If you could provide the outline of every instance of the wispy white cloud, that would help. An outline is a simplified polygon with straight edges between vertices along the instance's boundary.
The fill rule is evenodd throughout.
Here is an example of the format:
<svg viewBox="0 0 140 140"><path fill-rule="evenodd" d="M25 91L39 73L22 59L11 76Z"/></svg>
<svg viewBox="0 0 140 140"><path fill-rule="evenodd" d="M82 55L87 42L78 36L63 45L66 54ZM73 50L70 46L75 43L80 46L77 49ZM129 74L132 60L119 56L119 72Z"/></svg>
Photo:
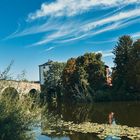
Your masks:
<svg viewBox="0 0 140 140"><path fill-rule="evenodd" d="M20 26L19 26L18 27L16 31L5 38L6 39L10 39L12 38L25 36L29 35L33 35L35 34L48 32L53 31L58 31L62 25L64 27L66 25L65 29L67 27L71 32L70 25L72 29L74 27L78 28L76 27L78 24L79 29L81 27L80 31L85 26L85 31L87 30L86 23L88 27L90 22L91 23L93 22L93 18L92 20L85 23L82 21L80 21L80 22L76 20L72 22L71 21L67 21L63 23L58 19L54 18L56 19L49 17L51 18L49 18L42 23L38 23L34 25L33 26L31 21L31 23L32 24L26 27L26 28L22 30L21 28L20 30ZM124 8L127 5L122 5L124 6L121 6L114 10L100 17L98 20L103 19L108 16L113 14ZM82 22L82 25L79 23ZM18 23L18 25L19 25L21 24ZM29 25L30 23L30 22L28 23ZM84 26L82 26L83 24Z"/></svg>
<svg viewBox="0 0 140 140"><path fill-rule="evenodd" d="M34 13L30 13L28 16L28 20L34 20L42 17L49 16L57 17L62 16L72 16L86 12L89 10L94 8L94 9L98 7L103 8L107 8L111 7L118 6L126 4L137 3L140 1L138 0L56 0L56 1L49 3L44 3L41 5L41 9L38 10Z"/></svg>
<svg viewBox="0 0 140 140"><path fill-rule="evenodd" d="M11 38L20 37L24 36L37 34L39 33L43 33L47 32L54 31L58 30L62 24L61 22L56 20L54 22L54 19L49 18L46 22L40 23L35 24L35 25L31 23L31 26L30 24L26 27L23 29L17 28L16 32L13 33L8 36L9 40Z"/></svg>
<svg viewBox="0 0 140 140"><path fill-rule="evenodd" d="M52 50L56 47L49 47L49 48L44 51L48 51L47 52Z"/></svg>
<svg viewBox="0 0 140 140"><path fill-rule="evenodd" d="M73 42L77 40L87 39L87 38L91 37L111 31L120 29L131 25L140 21L139 16L140 18L140 11L139 7L128 8L128 9L124 11L123 7L124 8L127 4L140 3L140 0L85 0L56 0L56 1L49 3L43 3L40 10L38 10L34 13L28 14L28 20L32 21L26 23L29 24L25 29L16 31L16 32L8 37L9 38L20 37L24 36L37 34L42 33L44 33L40 35L39 41L35 42L29 46L38 46L50 43L64 43ZM97 12L97 10L101 10L105 8L110 8L114 7L115 6L118 8L115 8L110 12L106 14L102 15L97 18L88 18L84 19L80 18L84 12L89 10L93 10L93 12ZM69 16L73 16L79 14L80 12L79 18L72 18ZM43 19L36 22L37 21L35 20L39 18ZM62 19L62 16L67 16L66 18ZM47 19L42 18L42 17L46 17L47 15Z"/></svg>
<svg viewBox="0 0 140 140"><path fill-rule="evenodd" d="M120 23L116 23L114 24L113 24L109 26L102 28L96 31L86 32L85 33L83 32L84 33L79 36L75 37L73 37L68 39L62 40L59 42L64 43L65 43L73 41L82 39L93 36L98 35L105 32L116 29L117 27L118 29L118 24Z"/></svg>
<svg viewBox="0 0 140 140"><path fill-rule="evenodd" d="M115 55L111 52L114 50L108 50L104 51L98 51L95 53L101 53L103 57L108 57L113 56Z"/></svg>
<svg viewBox="0 0 140 140"><path fill-rule="evenodd" d="M116 42L118 38L113 38L106 40L94 41L90 41L87 43L92 44L102 44L109 43Z"/></svg>
<svg viewBox="0 0 140 140"><path fill-rule="evenodd" d="M140 36L140 32L135 33L131 34L132 37L135 38L139 38Z"/></svg>
<svg viewBox="0 0 140 140"><path fill-rule="evenodd" d="M135 10L130 10L123 12L118 13L114 15L103 19L98 21L92 22L89 23L84 26L84 30L87 31L92 29L98 26L102 26L109 23L120 21L124 20L129 18L129 20L132 18L140 16L140 9L133 9Z"/></svg>
<svg viewBox="0 0 140 140"><path fill-rule="evenodd" d="M112 31L113 30L122 28L138 22L140 19L134 19L133 21L133 18L138 17L140 16L140 9L133 9L135 10L130 10L123 12L118 13L112 16L102 19L101 19L97 21L91 21L90 23L86 23L82 24L81 23L77 24L73 22L74 23L67 23L61 26L53 33L49 35L44 36L41 40L33 45L34 46L38 45L42 45L51 41L53 41L55 40L56 42L65 43L73 41L82 39L93 36L101 34L108 31ZM73 28L74 27L76 28Z"/></svg>
<svg viewBox="0 0 140 140"><path fill-rule="evenodd" d="M119 29L125 27L129 26L140 21L140 19L138 18L139 19L130 20L133 18L138 17L140 16L140 10L138 9L134 9L136 10L131 10L130 12L130 10L126 12L122 12L117 14L113 16L108 17L104 19L102 19L98 21L92 22L81 26L80 29L78 27L78 31L79 29L83 33L82 35L67 39L60 41L63 43L64 43L77 40L87 37L89 37L101 34L105 32ZM108 26L104 26L105 25L106 25ZM104 27L102 28L103 25ZM99 27L101 28L98 28ZM97 28L99 29L96 29Z"/></svg>
<svg viewBox="0 0 140 140"><path fill-rule="evenodd" d="M16 31L15 31L11 34L2 39L3 41L6 40L7 40L14 37L16 35L17 35L21 26L21 24L19 23L17 23L17 27Z"/></svg>
<svg viewBox="0 0 140 140"><path fill-rule="evenodd" d="M58 25L58 30L55 31L55 32L48 34L47 34L44 36L43 37L41 40L36 43L32 44L32 46L42 45L53 41L53 42L57 42L57 40L66 38L66 37L74 35L77 31L77 27L76 29L72 27L75 26L75 23L71 23L73 22L69 23L65 25L66 24L59 26Z"/></svg>

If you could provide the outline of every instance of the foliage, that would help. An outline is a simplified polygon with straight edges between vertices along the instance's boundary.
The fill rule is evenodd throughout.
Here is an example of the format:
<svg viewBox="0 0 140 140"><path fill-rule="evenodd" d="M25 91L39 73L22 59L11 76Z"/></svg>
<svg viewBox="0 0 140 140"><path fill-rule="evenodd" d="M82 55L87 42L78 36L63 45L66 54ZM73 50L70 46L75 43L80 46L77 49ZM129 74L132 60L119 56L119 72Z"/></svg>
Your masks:
<svg viewBox="0 0 140 140"><path fill-rule="evenodd" d="M105 83L105 77L104 64L101 60L101 54L91 53L87 53L82 56L80 56L77 58L72 58L68 60L66 65L63 71L62 79L65 92L65 98L69 99L71 98L75 99L74 98L79 101L80 99L81 101L84 100L91 101L94 93L93 91L95 91L101 88L102 88Z"/></svg>
<svg viewBox="0 0 140 140"><path fill-rule="evenodd" d="M121 37L120 37L117 43L116 47L115 47L113 52L115 56L114 63L115 63L114 72L113 79L113 83L116 88L121 88L119 87L126 88L127 88L127 83L126 81L128 73L127 69L128 70L130 55L130 49L131 51L133 41L130 36L123 36Z"/></svg>
<svg viewBox="0 0 140 140"><path fill-rule="evenodd" d="M49 101L52 97L53 95L54 97L56 93L58 97L59 97L61 93L62 83L61 79L63 68L64 70L65 63L53 62L52 61L50 65L47 66L49 67L47 71L44 72L45 82L43 92L45 92L47 95L49 99Z"/></svg>
<svg viewBox="0 0 140 140"><path fill-rule="evenodd" d="M139 93L140 89L139 87L140 83L140 40L138 40L133 43L133 41L130 36L123 36L121 37L120 37L118 42L115 48L114 49L115 58L114 61L115 65L113 75L113 80L114 90L115 92L118 91L118 93L123 93L119 95L121 100L121 98L127 99L128 97L131 98L135 92ZM137 93L137 95L139 99L139 95ZM134 92L131 94L129 93Z"/></svg>
<svg viewBox="0 0 140 140"><path fill-rule="evenodd" d="M9 74L13 61L12 61L6 69L1 73L0 78L3 81L1 85L0 86L0 127L0 140L30 140L34 139L33 135L30 131L36 122L37 121L39 121L39 117L38 117L40 113L40 109L37 103L37 99L31 98L27 95L28 96L19 96L20 94L14 88L10 87L6 88L3 92L2 88L7 87L7 82L5 81L9 79ZM23 75L20 76L23 77Z"/></svg>
<svg viewBox="0 0 140 140"><path fill-rule="evenodd" d="M129 86L129 89L133 90L131 91L135 91L139 92L140 90L140 85L139 87L140 83L140 40L138 40L134 42L133 47L131 50L130 55L129 66L128 71L128 75L127 82Z"/></svg>
<svg viewBox="0 0 140 140"><path fill-rule="evenodd" d="M0 99L0 113L1 111L0 120L0 139L3 140L14 140L12 139L21 140L30 140L33 138L31 132L29 136L29 132L27 133L30 129L34 122L37 116L38 109L35 107L33 108L31 99L27 98L26 99L16 100L9 98L9 96L1 96Z"/></svg>
<svg viewBox="0 0 140 140"><path fill-rule="evenodd" d="M19 99L19 95L16 89L11 87L6 88L3 92L2 95L2 96L6 98L8 97L10 99L14 100Z"/></svg>
<svg viewBox="0 0 140 140"><path fill-rule="evenodd" d="M113 80L113 93L112 91L113 100L139 100L140 98L140 87L139 89L140 81L140 41L138 40L133 43L133 41L130 36L122 36L119 40L117 45L115 49L114 50L115 57L114 61L115 65L113 75L112 74Z"/></svg>
<svg viewBox="0 0 140 140"><path fill-rule="evenodd" d="M33 139L32 135L29 131L33 124L34 124L39 112L39 108L37 104L36 106L35 103L33 99L28 96L29 97L19 97L19 93L14 88L10 87L7 87L3 92L1 88L0 91L0 113L1 111L0 119L0 140L14 140L12 139L19 140L29 140ZM5 79L4 80L0 86L3 88L7 86L5 80L9 79L8 76L9 78L8 74L11 68L12 64L12 63L2 72L1 77L1 79Z"/></svg>
<svg viewBox="0 0 140 140"><path fill-rule="evenodd" d="M71 97L71 95L70 90L71 92L73 87L70 85L74 85L76 81L74 73L76 69L76 59L74 58L72 58L68 60L66 65L63 71L62 75L62 79L63 87L65 91L69 91L64 94L64 96L68 96L66 97L70 99Z"/></svg>

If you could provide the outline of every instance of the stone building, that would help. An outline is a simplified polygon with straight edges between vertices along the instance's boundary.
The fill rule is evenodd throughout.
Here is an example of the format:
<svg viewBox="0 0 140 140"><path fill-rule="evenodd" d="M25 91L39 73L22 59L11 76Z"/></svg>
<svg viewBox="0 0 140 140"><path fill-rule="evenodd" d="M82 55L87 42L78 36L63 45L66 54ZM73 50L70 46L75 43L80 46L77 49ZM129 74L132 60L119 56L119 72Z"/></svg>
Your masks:
<svg viewBox="0 0 140 140"><path fill-rule="evenodd" d="M49 61L41 65L39 65L39 71L40 85L43 86L44 84L46 79L45 78L45 74L49 69L50 64L51 65L53 61L49 60L47 60Z"/></svg>

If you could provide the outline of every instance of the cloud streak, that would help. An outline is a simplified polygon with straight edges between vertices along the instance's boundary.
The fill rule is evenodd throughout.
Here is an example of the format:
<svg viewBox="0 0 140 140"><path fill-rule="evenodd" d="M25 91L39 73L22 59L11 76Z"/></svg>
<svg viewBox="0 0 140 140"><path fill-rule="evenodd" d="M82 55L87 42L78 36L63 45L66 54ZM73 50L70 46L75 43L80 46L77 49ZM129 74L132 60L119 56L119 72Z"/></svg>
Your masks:
<svg viewBox="0 0 140 140"><path fill-rule="evenodd" d="M101 53L103 57L110 57L115 55L111 52L114 50L107 50L105 51L98 51L95 53Z"/></svg>
<svg viewBox="0 0 140 140"><path fill-rule="evenodd" d="M28 19L26 29L20 29L6 38L8 39L18 37L22 37L30 35L32 36L38 34L40 34L39 38L37 42L32 42L34 43L27 46L36 46L45 45L51 43L52 46L45 51L49 51L55 48L52 44L62 44L70 42L78 41L90 38L107 32L112 32L112 31L121 29L134 24L140 21L140 7L139 9L140 0L85 0L56 0L56 1L49 3L43 3L40 9L35 12L28 15ZM100 11L104 12L105 10L106 9L111 9L109 13L101 14L103 15L98 16L98 18L94 17L87 18L83 18L83 13L87 12L88 11L92 11L93 15L96 12ZM130 8L124 10L124 6L125 7L131 4L135 4L136 6ZM135 34L136 37L140 34ZM109 39L108 41L105 42L109 42ZM41 20L36 20L39 19ZM112 38L111 41L112 43ZM99 45L99 40L98 43Z"/></svg>
<svg viewBox="0 0 140 140"><path fill-rule="evenodd" d="M56 47L49 47L49 48L44 51L48 51L47 52L52 50Z"/></svg>
<svg viewBox="0 0 140 140"><path fill-rule="evenodd" d="M129 18L129 19L140 16L140 9L136 9L132 10L129 10L125 12L121 12L109 17L103 19L95 22L91 22L91 23L85 25L84 30L87 31L92 29L98 26L100 26L110 23L119 21L124 20Z"/></svg>
<svg viewBox="0 0 140 140"><path fill-rule="evenodd" d="M116 13L115 15L112 15L103 19L101 19L97 21L90 21L90 24L89 22L81 24L82 23L77 24L75 22L71 23L67 23L63 25L60 26L55 32L48 35L48 34L42 38L39 42L33 44L33 46L42 45L48 43L52 41L55 41L61 43L65 43L73 41L79 40L101 34L105 32L119 29L130 25L135 23L139 21L140 19L134 19L135 17L139 17L140 15L140 9L133 9L135 10L130 10L123 12ZM72 28L75 27L75 29ZM133 20L130 20L131 19Z"/></svg>
<svg viewBox="0 0 140 140"><path fill-rule="evenodd" d="M40 9L33 13L30 13L28 16L28 20L33 20L44 17L49 16L58 17L63 16L67 16L67 17L76 15L81 14L90 10L94 8L95 9L97 10L97 7L104 8L108 8L122 5L127 4L139 3L139 0L56 0L56 1L49 3L44 3L41 5L41 9Z"/></svg>
<svg viewBox="0 0 140 140"><path fill-rule="evenodd" d="M89 37L101 34L108 31L112 31L113 30L122 28L138 22L140 19L136 19L131 21L130 19L140 16L140 10L138 9L129 11L125 12L122 12L112 16L106 18L98 21L93 22L83 25L82 25L78 28L77 26L77 30L73 32L75 33L74 36L72 35L68 28L67 31L66 35L62 28L61 33L61 35L57 34L59 33L53 33L55 34L50 36L45 40L43 42L43 40L39 42L40 43L35 45L41 45L50 41L59 39L60 37L69 35L71 37L67 39L63 39L59 41L62 43L65 43L81 39L88 37ZM105 25L106 24L111 24L96 30L93 30L97 28L97 27L101 27ZM82 32L79 34L75 37L76 32ZM128 19L129 17L129 21Z"/></svg>

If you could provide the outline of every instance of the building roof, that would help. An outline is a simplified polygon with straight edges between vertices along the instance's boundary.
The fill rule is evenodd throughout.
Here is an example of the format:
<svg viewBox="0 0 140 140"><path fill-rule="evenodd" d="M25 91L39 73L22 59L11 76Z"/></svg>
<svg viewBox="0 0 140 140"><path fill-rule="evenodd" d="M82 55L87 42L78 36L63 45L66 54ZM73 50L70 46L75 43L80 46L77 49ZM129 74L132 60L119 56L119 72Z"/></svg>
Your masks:
<svg viewBox="0 0 140 140"><path fill-rule="evenodd" d="M42 66L50 65L53 61L51 60L47 60L49 61L43 64L39 65L39 67Z"/></svg>

